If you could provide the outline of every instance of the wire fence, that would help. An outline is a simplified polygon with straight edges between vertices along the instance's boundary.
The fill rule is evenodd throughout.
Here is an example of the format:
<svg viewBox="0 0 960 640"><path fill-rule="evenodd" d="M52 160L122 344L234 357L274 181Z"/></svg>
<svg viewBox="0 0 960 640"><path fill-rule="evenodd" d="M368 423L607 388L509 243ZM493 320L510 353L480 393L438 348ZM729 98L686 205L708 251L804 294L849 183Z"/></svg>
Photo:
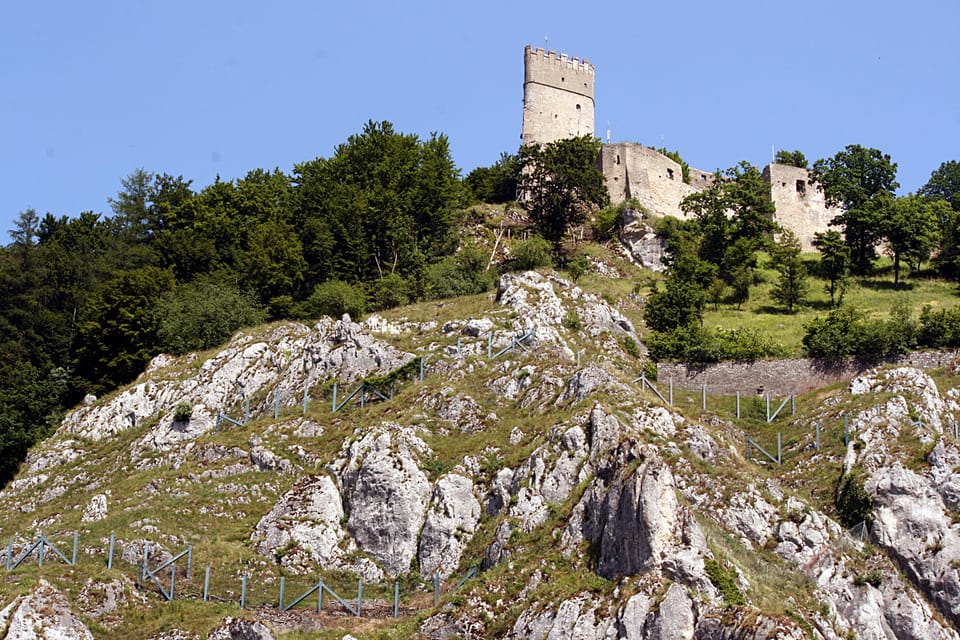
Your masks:
<svg viewBox="0 0 960 640"><path fill-rule="evenodd" d="M210 566L204 567L202 584L195 581L193 544L171 555L150 542L144 542L140 559L136 564L136 588L147 593L154 589L163 600L188 599L235 603L240 609L268 606L285 612L315 599L315 613L343 611L354 616L383 617L391 612L394 617L411 614L429 607L415 605L415 601L425 602L423 585L432 585L432 606L439 604L441 597L456 591L478 574L478 566L473 566L455 582L442 580L436 571L430 581L395 580L392 585L379 583L366 586L362 577L355 574L356 592L349 591L349 576L339 570L333 576L315 578L299 575L262 576L257 580L254 575L245 571L219 580L220 593L214 593L213 585L215 576ZM57 543L41 531L36 538L17 549L14 536L10 539L6 549L5 565L8 574L22 568L31 560L35 559L39 569L54 563L74 568L78 565L79 532L60 535L67 537L68 543ZM95 563L113 570L118 549L115 533L111 532L108 542L101 552L96 545L85 547L85 553L106 556ZM60 551L72 541L72 556ZM231 589L230 581L237 583Z"/></svg>

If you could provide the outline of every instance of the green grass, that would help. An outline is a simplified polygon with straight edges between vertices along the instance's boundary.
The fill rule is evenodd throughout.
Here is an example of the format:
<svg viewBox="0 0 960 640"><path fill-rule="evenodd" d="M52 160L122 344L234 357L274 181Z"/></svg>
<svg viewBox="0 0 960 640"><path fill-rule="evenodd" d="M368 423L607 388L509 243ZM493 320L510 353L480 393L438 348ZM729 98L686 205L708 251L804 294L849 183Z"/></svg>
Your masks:
<svg viewBox="0 0 960 640"><path fill-rule="evenodd" d="M783 345L789 353L798 357L803 355L802 340L805 325L818 316L825 316L832 309L829 296L824 290L826 281L810 276L807 301L792 314L788 314L771 299L770 294L776 280L776 272L764 268L760 272L765 281L751 288L749 300L738 311L734 304L722 303L717 311L709 304L704 310L704 326L708 328L745 328L757 330ZM895 301L903 300L918 318L922 306L929 304L935 309L953 307L960 304L960 290L955 283L937 279L917 278L902 278L899 286L894 286L892 275L882 274L866 278L852 278L851 286L844 295L843 304L871 313L873 317L884 318Z"/></svg>

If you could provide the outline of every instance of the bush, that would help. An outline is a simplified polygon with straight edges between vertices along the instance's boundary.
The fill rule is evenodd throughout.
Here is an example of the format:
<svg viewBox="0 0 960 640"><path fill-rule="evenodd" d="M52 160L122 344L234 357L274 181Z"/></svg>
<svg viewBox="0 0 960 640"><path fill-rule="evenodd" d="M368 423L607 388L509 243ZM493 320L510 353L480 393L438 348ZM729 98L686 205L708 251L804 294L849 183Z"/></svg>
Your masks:
<svg viewBox="0 0 960 640"><path fill-rule="evenodd" d="M853 356L865 361L876 361L906 353L918 344L918 326L912 319L909 308L901 302L897 302L892 310L890 319L867 319L858 311L848 308L835 309L825 318L818 317L806 326L803 343L808 356L837 361Z"/></svg>
<svg viewBox="0 0 960 640"><path fill-rule="evenodd" d="M414 286L398 273L394 272L375 281L370 284L370 308L377 310L388 309L409 304L415 296Z"/></svg>
<svg viewBox="0 0 960 640"><path fill-rule="evenodd" d="M436 299L478 294L488 290L493 286L495 275L485 270L486 256L475 246L467 245L454 255L445 258L427 268L425 280L426 297Z"/></svg>
<svg viewBox="0 0 960 640"><path fill-rule="evenodd" d="M365 309L365 293L360 285L352 285L340 280L329 280L317 286L304 304L309 314L316 316L324 315L339 319L344 314L348 314L354 319L360 318Z"/></svg>
<svg viewBox="0 0 960 640"><path fill-rule="evenodd" d="M564 316L562 320L562 325L566 328L572 331L579 331L582 327L582 323L576 311L570 310Z"/></svg>
<svg viewBox="0 0 960 640"><path fill-rule="evenodd" d="M207 349L224 343L234 332L242 327L260 324L266 320L267 314L257 303L253 295L242 292L231 284L209 279L203 279L179 286L163 295L154 312L158 321L158 337L163 349L177 355Z"/></svg>
<svg viewBox="0 0 960 640"><path fill-rule="evenodd" d="M598 212L590 226L594 240L598 242L603 242L611 240L617 237L622 229L623 213L626 203L622 203L618 205L605 207Z"/></svg>
<svg viewBox="0 0 960 640"><path fill-rule="evenodd" d="M925 305L920 314L918 335L917 340L920 346L933 348L956 347L960 346L960 307L933 311L929 305Z"/></svg>
<svg viewBox="0 0 960 640"><path fill-rule="evenodd" d="M553 248L550 242L537 235L531 235L526 240L522 240L514 244L512 251L513 257L511 268L515 270L529 270L541 267L549 267L553 265L551 254Z"/></svg>
<svg viewBox="0 0 960 640"><path fill-rule="evenodd" d="M695 363L705 363L729 360L748 362L764 358L783 357L786 351L782 345L763 336L759 331L752 329L724 329L708 330L695 325L691 325L664 332L655 332L647 339L647 345L651 359L658 361L672 360Z"/></svg>
<svg viewBox="0 0 960 640"><path fill-rule="evenodd" d="M181 402L176 405L173 418L176 423L185 423L189 422L192 416L193 406L188 402Z"/></svg>
<svg viewBox="0 0 960 640"><path fill-rule="evenodd" d="M866 490L858 473L852 473L843 476L840 481L836 496L835 503L840 521L846 528L851 528L863 522L872 525L873 521L872 511L873 507L873 499Z"/></svg>
<svg viewBox="0 0 960 640"><path fill-rule="evenodd" d="M745 597L737 586L735 574L730 570L726 569L718 560L711 558L705 558L704 563L705 572L715 587L720 591L725 603L729 606L742 606L747 604Z"/></svg>
<svg viewBox="0 0 960 640"><path fill-rule="evenodd" d="M577 282L584 274L588 272L590 264L588 259L584 256L580 255L573 258L567 262L566 269L572 281Z"/></svg>

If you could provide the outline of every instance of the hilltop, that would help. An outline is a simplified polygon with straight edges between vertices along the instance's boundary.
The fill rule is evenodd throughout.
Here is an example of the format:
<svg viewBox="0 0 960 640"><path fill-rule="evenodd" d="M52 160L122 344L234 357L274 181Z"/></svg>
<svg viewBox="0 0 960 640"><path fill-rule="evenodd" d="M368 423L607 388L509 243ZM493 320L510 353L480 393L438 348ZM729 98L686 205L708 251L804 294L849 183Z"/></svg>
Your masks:
<svg viewBox="0 0 960 640"><path fill-rule="evenodd" d="M0 586L0 637L33 637L29 628L69 637L121 638L286 637L732 638L960 638L959 451L954 428L960 408L956 365L930 373L908 367L872 369L849 382L808 392L769 423L753 390L744 390L743 414L737 419L731 398L709 397L704 411L697 391L679 391L672 407L638 381L643 365L638 305L629 287L594 275L579 286L551 271L504 274L496 292L401 307L365 318L273 323L239 332L226 345L209 351L154 358L136 382L73 409L0 495L1 533L14 563L42 535L64 553L30 554ZM344 603L325 593L323 612L316 614L316 592L286 613L279 610L322 580ZM188 551L193 573L186 578L186 554L177 559L175 585L161 563ZM757 445L774 454L780 433L782 465L764 457ZM362 577L362 615L352 615ZM209 567L208 602L203 601L205 568ZM145 555L151 575L137 577ZM78 540L76 565L71 556L74 531ZM748 459L744 437L756 442Z"/></svg>

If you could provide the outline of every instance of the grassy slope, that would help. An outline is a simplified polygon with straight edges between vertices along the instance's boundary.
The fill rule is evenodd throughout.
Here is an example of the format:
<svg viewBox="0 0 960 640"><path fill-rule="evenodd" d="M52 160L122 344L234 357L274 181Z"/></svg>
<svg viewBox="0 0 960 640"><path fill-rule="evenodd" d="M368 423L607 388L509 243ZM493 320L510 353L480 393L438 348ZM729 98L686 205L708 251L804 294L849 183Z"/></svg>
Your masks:
<svg viewBox="0 0 960 640"><path fill-rule="evenodd" d="M31 561L0 582L0 603L29 590L39 577L46 577L65 590L74 603L87 577L99 580L136 575L133 566L118 562L114 570L105 569L103 551L112 530L121 538L153 538L130 524L148 519L161 533L177 535L178 541L164 545L174 553L191 541L194 545L194 579L189 583L178 579L180 593L198 593L202 587L202 567L212 566L212 593L234 602L239 595L239 572L250 572L254 584L248 597L253 606L276 600L277 565L252 553L248 535L259 519L296 478L267 472L228 477L221 482L259 486L260 494L240 508L223 508L224 494L216 490L217 483L197 483L189 475L210 469L190 461L176 469L166 465L137 473L130 464L129 447L149 425L143 425L109 441L82 444L89 454L55 472L62 478L81 476L64 495L39 505L35 512L21 512L9 504L0 526L1 539L42 528L65 549L68 531L81 530L81 560L74 570L52 562L40 569ZM777 430L784 433L785 466L742 464L696 469L740 487L765 478L776 478L815 507L829 513L842 454L842 425L825 431L821 453L804 450L812 438L812 421L823 418L823 400L834 395L843 403L831 409L832 414L867 401L846 397L841 388L830 388L799 397L797 414L771 425L752 417L737 426L764 443L774 442ZM497 401L484 391L484 373L459 380L427 377L426 387L451 386L478 399L487 408L495 408L500 420L494 429L469 435L434 429L425 437L437 456L430 468L437 474L459 462L465 454L479 455L487 447L501 445L515 426L521 426L528 435L524 441L487 459L487 472L499 465L514 466L541 442L549 427L570 418L570 411L537 414ZM323 437L306 439L291 435L288 415L276 423L270 418L201 438L196 445L207 443L245 447L252 435L262 436L266 447L294 460L287 447L298 444L320 460L313 473L336 456L342 443L356 428L386 420L411 423L416 412L417 387L403 387L394 402L332 416L326 404L313 405L309 417L325 427ZM555 578L531 596L547 600L582 589L606 593L612 586L581 567L570 567L559 558L554 540L538 534L517 540L516 569L499 567L483 575L470 590L495 600L515 597L533 567L546 565L556 570ZM810 585L785 568L772 554L747 557L736 540L704 520L710 542L718 556L736 561L754 586L750 599L771 613L789 614L798 602L811 607ZM234 603L163 602L151 591L145 604L128 607L118 625L91 624L97 638L144 637L168 628L204 630L228 613L238 613ZM771 309L761 284L742 311L723 309L707 313L706 325L771 328L786 347L799 350L802 323L827 309L821 283L811 282L812 304L791 317ZM887 309L894 296L905 295L916 308L926 303L951 307L957 295L953 285L925 280L912 281L902 290L891 292L888 278L869 280L849 293L847 300L860 308ZM611 257L601 246L588 249L614 263L629 277L612 279L589 273L579 284L615 303L640 328L642 306L632 294L641 271ZM438 321L504 313L487 294L452 301L425 303L386 312L387 317ZM339 630L320 634L292 633L287 638L340 637L345 630L374 637L406 637L416 622L412 617L400 622L328 618ZM730 448L740 448L731 428L732 408L711 397L711 410L704 416L695 400L677 408L690 419L712 424L711 433ZM108 488L112 491L109 517L100 523L80 524L81 511L93 494ZM402 349L414 350L436 342L455 344L455 338L434 333L387 338ZM485 519L464 557L463 570L478 559L498 521ZM419 585L421 591L405 597L419 608L430 605L428 587L409 575L404 589ZM348 576L332 574L323 577L346 594L355 593L355 582ZM310 586L311 577L289 577L286 593L296 595ZM919 444L904 438L904 458L920 466ZM367 596L389 600L388 586L367 586ZM572 506L572 500L556 509L552 519L559 524ZM586 360L597 354L595 345L583 340ZM623 360L618 364L628 372L641 363ZM152 481L162 489L157 495L143 491ZM222 513L220 517L197 517L202 512ZM792 593L792 605L776 594Z"/></svg>

